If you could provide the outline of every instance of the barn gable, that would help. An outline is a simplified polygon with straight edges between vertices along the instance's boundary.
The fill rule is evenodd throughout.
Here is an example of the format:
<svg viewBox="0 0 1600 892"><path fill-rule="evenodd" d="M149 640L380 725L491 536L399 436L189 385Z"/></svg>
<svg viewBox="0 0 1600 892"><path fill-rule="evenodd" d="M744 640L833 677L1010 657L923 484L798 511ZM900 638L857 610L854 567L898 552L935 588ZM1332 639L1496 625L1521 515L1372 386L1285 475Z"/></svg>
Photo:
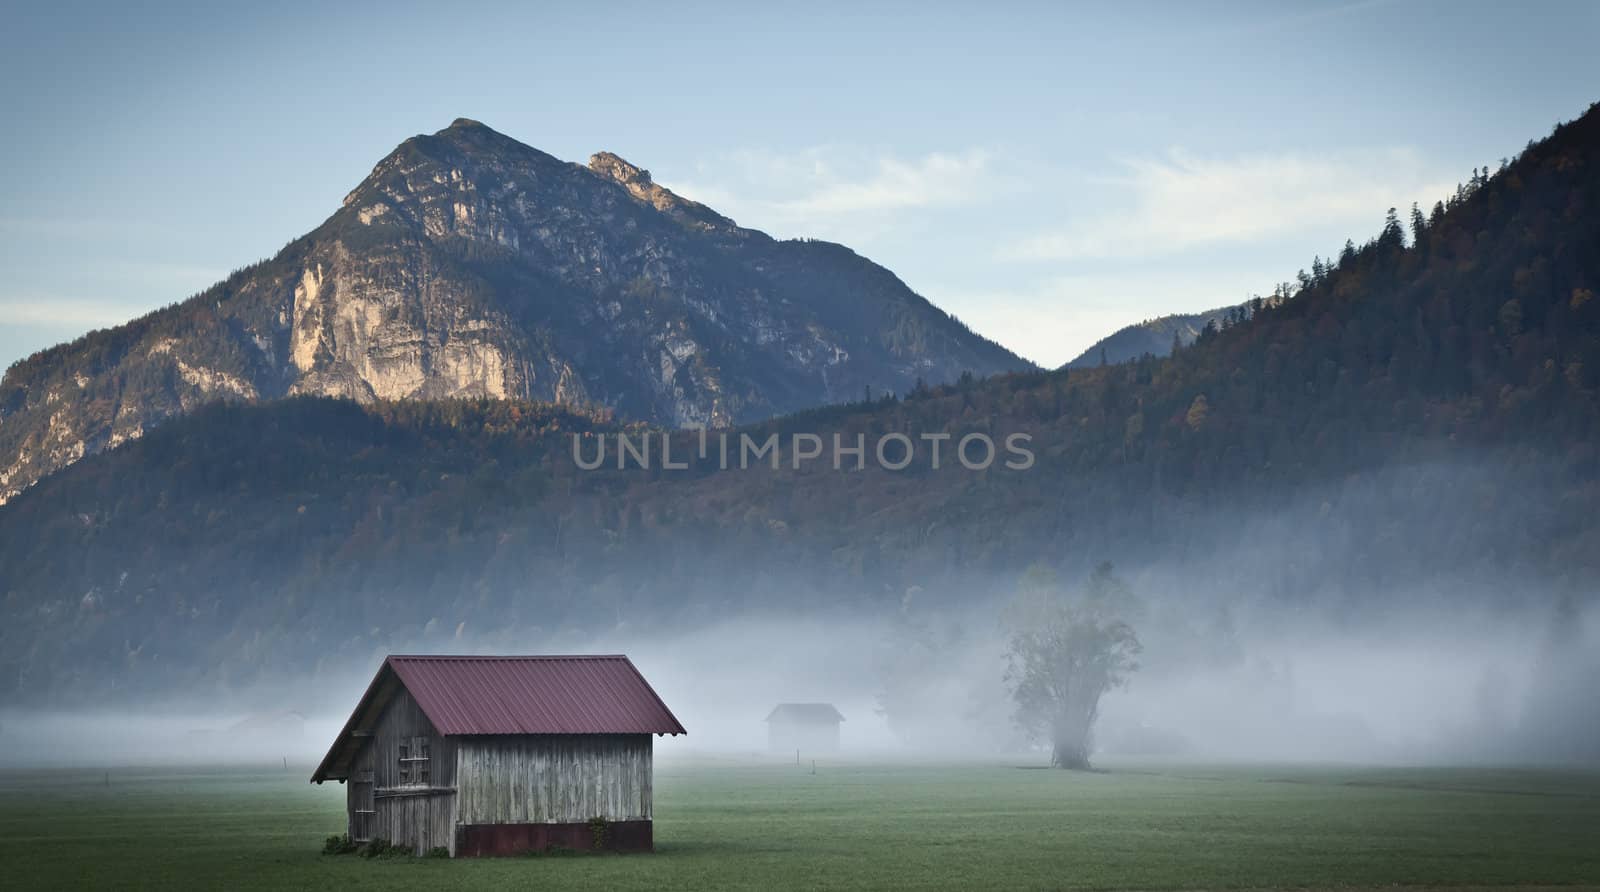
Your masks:
<svg viewBox="0 0 1600 892"><path fill-rule="evenodd" d="M374 724L370 736L357 738L347 789L350 837L362 841L377 839L413 842L419 852L439 847L453 849L455 784L457 767L457 739L440 735L408 691L401 687Z"/></svg>

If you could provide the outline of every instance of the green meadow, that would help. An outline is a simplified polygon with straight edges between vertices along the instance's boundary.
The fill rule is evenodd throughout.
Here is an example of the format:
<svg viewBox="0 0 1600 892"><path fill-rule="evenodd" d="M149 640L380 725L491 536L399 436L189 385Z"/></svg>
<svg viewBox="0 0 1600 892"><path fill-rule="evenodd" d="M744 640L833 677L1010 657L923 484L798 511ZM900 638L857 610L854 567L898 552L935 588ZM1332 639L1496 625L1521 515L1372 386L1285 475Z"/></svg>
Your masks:
<svg viewBox="0 0 1600 892"><path fill-rule="evenodd" d="M815 769L753 758L704 759L658 763L655 808L657 853L446 860L321 855L324 838L343 829L343 787L307 785L305 770L204 769L39 770L0 772L0 886L10 888L276 889L280 888L421 889L932 889L1130 889L1600 886L1600 774L1524 769L1176 765L1108 762L1100 773L1061 772L1013 764L819 762Z"/></svg>

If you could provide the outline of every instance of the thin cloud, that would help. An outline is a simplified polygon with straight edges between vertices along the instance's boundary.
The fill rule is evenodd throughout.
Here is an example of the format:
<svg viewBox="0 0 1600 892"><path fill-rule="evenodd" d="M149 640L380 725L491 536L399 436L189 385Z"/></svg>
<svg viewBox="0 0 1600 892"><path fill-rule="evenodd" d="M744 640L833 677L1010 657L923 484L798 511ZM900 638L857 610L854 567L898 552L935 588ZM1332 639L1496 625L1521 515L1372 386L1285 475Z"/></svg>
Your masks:
<svg viewBox="0 0 1600 892"><path fill-rule="evenodd" d="M929 153L909 158L889 155L872 155L826 145L795 153L777 153L748 150L728 153L698 166L694 179L667 184L676 192L720 210L747 225L779 231L786 235L830 235L861 226L875 226L899 212L973 204L993 194L1001 179L991 166L992 153L983 149Z"/></svg>
<svg viewBox="0 0 1600 892"><path fill-rule="evenodd" d="M1203 158L1177 149L1160 158L1123 160L1124 174L1103 182L1124 192L1124 206L1028 238L999 250L1003 260L1046 261L1147 257L1213 244L1246 242L1335 225L1355 234L1377 229L1383 208L1408 206L1412 201L1431 202L1452 190L1454 185L1435 176L1413 149L1390 149L1325 155L1265 154L1222 159Z"/></svg>
<svg viewBox="0 0 1600 892"><path fill-rule="evenodd" d="M876 171L865 179L837 181L822 185L809 194L775 204L783 212L804 216L818 214L872 212L965 204L980 197L988 175L989 155L981 150L955 155L934 153L909 161L882 157L876 164Z"/></svg>
<svg viewBox="0 0 1600 892"><path fill-rule="evenodd" d="M69 298L35 295L15 298L0 298L0 324L23 326L78 327L85 329L112 326L126 321L144 311L125 304Z"/></svg>
<svg viewBox="0 0 1600 892"><path fill-rule="evenodd" d="M0 217L0 232L12 236L44 236L69 239L114 237L125 240L131 232L137 232L140 236L168 238L178 237L187 234L182 229L151 222L143 218L93 217L65 218L37 217L13 217Z"/></svg>

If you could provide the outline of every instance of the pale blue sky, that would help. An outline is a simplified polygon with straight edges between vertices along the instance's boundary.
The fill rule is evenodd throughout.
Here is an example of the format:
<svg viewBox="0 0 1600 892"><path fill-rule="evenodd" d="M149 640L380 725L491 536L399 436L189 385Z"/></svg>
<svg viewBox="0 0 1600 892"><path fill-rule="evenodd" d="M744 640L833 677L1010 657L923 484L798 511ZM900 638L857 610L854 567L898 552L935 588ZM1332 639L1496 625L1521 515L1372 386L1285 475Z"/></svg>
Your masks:
<svg viewBox="0 0 1600 892"><path fill-rule="evenodd" d="M925 3L753 4L368 5L270 4L128 8L91 4L5 5L0 53L0 366L56 342L187 296L316 226L396 143L465 115L570 161L607 149L653 171L657 180L774 236L810 235L843 242L894 270L920 293L1026 357L1055 366L1121 324L1243 300L1380 226L1385 208L1439 198L1476 165L1493 164L1600 99L1600 3L1509 4L1396 2L1099 4Z"/></svg>

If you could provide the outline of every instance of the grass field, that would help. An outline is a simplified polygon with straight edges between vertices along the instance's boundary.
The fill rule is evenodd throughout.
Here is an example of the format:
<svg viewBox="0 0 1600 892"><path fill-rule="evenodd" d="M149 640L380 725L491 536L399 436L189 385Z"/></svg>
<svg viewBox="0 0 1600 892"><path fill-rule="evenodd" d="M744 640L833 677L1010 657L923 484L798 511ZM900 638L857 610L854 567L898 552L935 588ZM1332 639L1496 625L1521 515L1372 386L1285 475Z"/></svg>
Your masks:
<svg viewBox="0 0 1600 892"><path fill-rule="evenodd" d="M324 837L343 829L343 787L307 785L305 771L152 770L74 771L0 772L0 888L138 887L168 889L346 888L383 890L528 888L633 889L785 888L1045 889L1346 888L1400 884L1435 887L1600 884L1600 775L1527 770L1178 766L1110 763L1105 773L1069 773L999 764L819 764L816 775L790 764L731 758L660 764L657 769L656 854L457 860L375 860L319 854Z"/></svg>

